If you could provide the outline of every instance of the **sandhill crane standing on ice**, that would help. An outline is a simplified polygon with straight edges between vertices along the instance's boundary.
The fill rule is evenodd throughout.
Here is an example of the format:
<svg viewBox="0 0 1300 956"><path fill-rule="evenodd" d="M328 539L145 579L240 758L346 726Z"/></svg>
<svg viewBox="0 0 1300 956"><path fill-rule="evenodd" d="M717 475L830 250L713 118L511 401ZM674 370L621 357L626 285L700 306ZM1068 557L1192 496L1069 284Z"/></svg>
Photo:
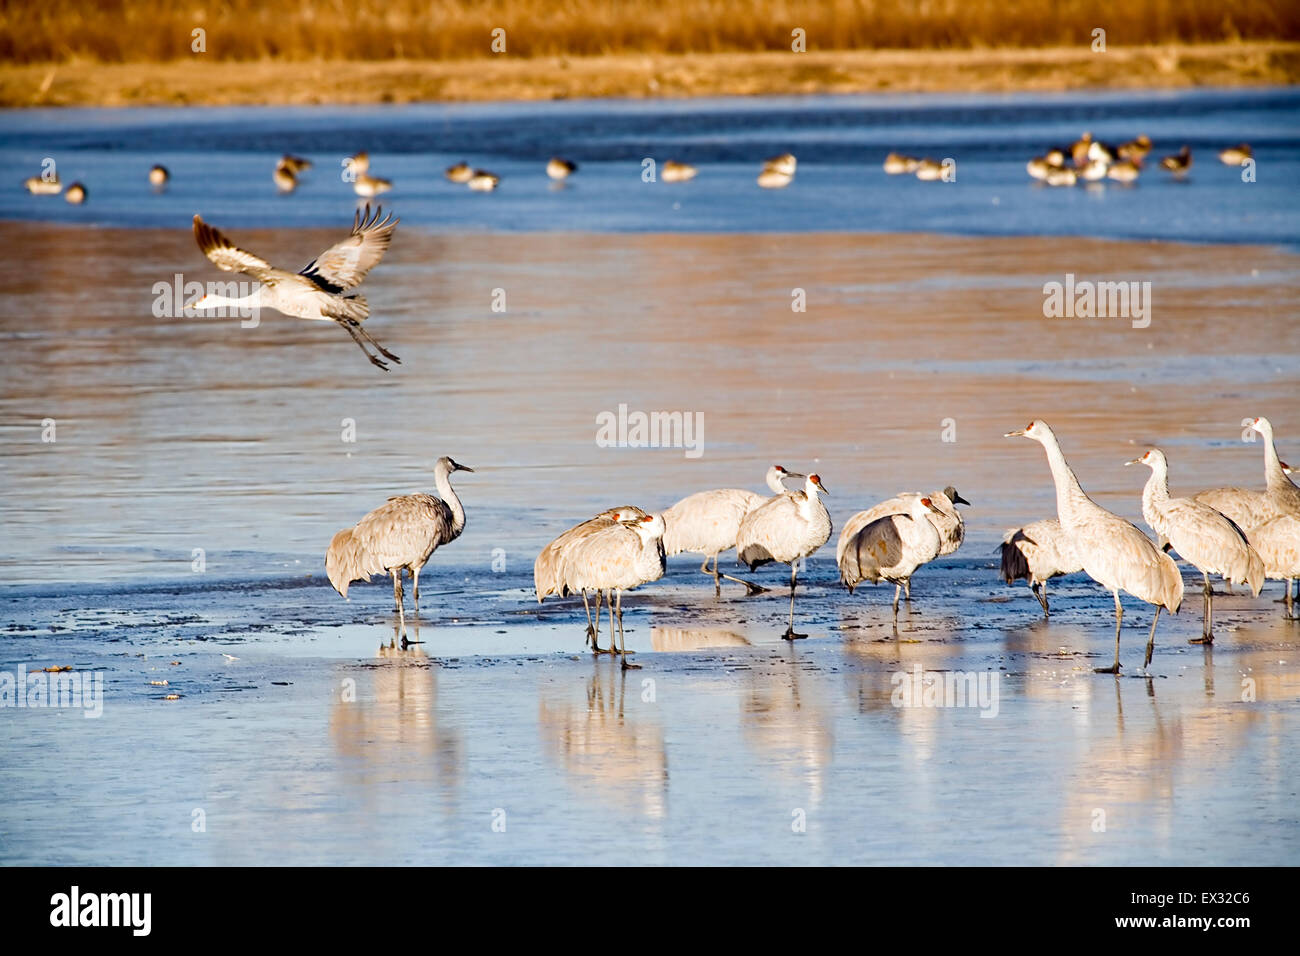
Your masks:
<svg viewBox="0 0 1300 956"><path fill-rule="evenodd" d="M1025 437L1039 442L1045 449L1055 485L1059 520L1072 548L1078 556L1086 573L1113 594L1116 613L1115 658L1112 667L1096 669L1101 673L1119 673L1119 643L1123 610L1119 595L1121 589L1157 607L1146 649L1144 669L1150 664L1154 643L1154 635L1161 607L1176 613L1183 599L1183 582L1176 566L1169 556L1158 549L1142 531L1126 520L1100 507L1085 494L1064 456L1055 435L1045 422L1035 420L1024 429L1007 433L1006 437Z"/></svg>
<svg viewBox="0 0 1300 956"><path fill-rule="evenodd" d="M628 668L623 631L621 603L621 592L661 578L667 566L662 540L666 528L663 515L644 515L629 521L619 522L578 539L563 552L561 576L571 590L585 591L590 590L613 592L606 602L609 608L611 650L614 642L614 620L617 613L622 666Z"/></svg>
<svg viewBox="0 0 1300 956"><path fill-rule="evenodd" d="M803 491L785 492L770 499L742 518L736 541L739 562L748 565L752 573L757 567L773 562L786 563L791 565L791 593L789 625L782 637L787 640L806 637L793 631L793 617L798 560L811 555L829 539L832 529L829 513L819 498L819 492L829 495L817 474L807 476Z"/></svg>
<svg viewBox="0 0 1300 956"><path fill-rule="evenodd" d="M1048 518L1011 530L1004 535L1001 551L1000 573L1008 585L1019 579L1025 579L1044 610L1045 618L1050 616L1045 585L1052 578L1083 570L1081 562L1070 545L1058 518Z"/></svg>
<svg viewBox="0 0 1300 956"><path fill-rule="evenodd" d="M1194 500L1215 509L1235 522L1249 537L1252 530L1272 518L1287 514L1300 516L1300 490L1290 478L1276 451L1273 428L1268 419L1257 416L1249 426L1264 437L1266 487L1264 491L1232 487L1214 488L1195 494Z"/></svg>
<svg viewBox="0 0 1300 956"><path fill-rule="evenodd" d="M445 456L437 461L434 471L435 485L440 497L424 494L393 496L383 505L370 512L355 525L335 534L326 553L326 569L331 584L345 599L351 582L380 572L391 574L394 585L394 597L401 625L405 627L401 573L404 568L412 574L415 609L419 610L419 572L436 549L456 539L464 529L466 513L448 478L454 471L474 471Z"/></svg>
<svg viewBox="0 0 1300 956"><path fill-rule="evenodd" d="M934 509L926 511L927 520L934 524L940 535L941 541L940 556L954 553L964 540L964 520L956 508L957 504L970 504L951 484L942 491L935 491L928 494ZM844 547L865 526L883 517L910 514L912 500L922 497L920 492L903 492L866 510L856 514L847 522L837 545L837 565L841 559Z"/></svg>
<svg viewBox="0 0 1300 956"><path fill-rule="evenodd" d="M918 568L939 556L943 545L942 535L929 516L943 514L929 496L908 496L895 499L908 510L881 515L863 525L857 515L846 527L837 544L837 559L842 581L851 593L864 579L876 584L883 579L896 585L892 607L896 622L900 594L905 588L910 602L910 577Z"/></svg>
<svg viewBox="0 0 1300 956"><path fill-rule="evenodd" d="M535 589L539 605L549 595L554 594L565 597L577 590L581 590L588 621L588 636L594 653L603 653L598 644L598 631L601 590L596 590L596 616L594 625L587 589L574 589L564 577L565 558L569 549L580 540L617 524L642 519L647 513L635 506L626 505L607 510L567 530L543 548L535 561L534 570Z"/></svg>
<svg viewBox="0 0 1300 956"><path fill-rule="evenodd" d="M1169 494L1167 459L1160 449L1150 449L1140 458L1126 462L1126 465L1145 464L1152 470L1142 495L1142 510L1145 521L1156 533L1164 537L1178 555L1202 573L1204 578L1203 636L1191 643L1212 643L1212 595L1208 574L1222 575L1227 581L1248 584L1254 596L1258 595L1264 580L1264 567L1260 557L1250 545L1240 527L1213 508L1189 498L1171 498Z"/></svg>
<svg viewBox="0 0 1300 956"><path fill-rule="evenodd" d="M234 298L209 293L189 306L197 310L224 308L270 308L289 316L311 320L334 321L347 331L373 364L386 371L388 365L365 347L367 341L385 357L400 364L400 359L384 348L361 327L370 310L364 296L341 294L357 286L385 254L398 220L380 219L381 207L371 217L369 205L357 213L350 236L326 250L297 274L273 267L264 259L235 246L225 235L195 215L192 225L200 250L221 270L251 275L258 285L249 296Z"/></svg>
<svg viewBox="0 0 1300 956"><path fill-rule="evenodd" d="M664 547L668 557L684 552L701 554L705 557L699 571L708 574L709 557L713 559L712 575L715 583L715 595L720 595L720 577L743 584L751 596L768 590L751 582L718 572L719 553L735 548L741 522L746 514L768 501L767 497L744 489L717 489L695 493L679 501L664 512L667 529L664 536ZM790 472L780 465L772 465L767 472L766 485L776 496L787 493L783 481L788 478L801 478L806 476Z"/></svg>

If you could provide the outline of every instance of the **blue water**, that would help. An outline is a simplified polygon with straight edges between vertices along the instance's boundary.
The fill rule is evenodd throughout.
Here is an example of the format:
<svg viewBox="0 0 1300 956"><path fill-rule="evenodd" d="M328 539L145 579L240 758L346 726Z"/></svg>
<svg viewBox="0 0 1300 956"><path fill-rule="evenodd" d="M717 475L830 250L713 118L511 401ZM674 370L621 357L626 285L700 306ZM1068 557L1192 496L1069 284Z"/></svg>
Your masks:
<svg viewBox="0 0 1300 956"><path fill-rule="evenodd" d="M665 101L613 101L347 107L24 110L0 112L0 159L15 181L0 193L0 218L130 226L186 227L196 211L226 227L335 225L350 215L356 199L340 175L343 158L364 147L371 153L373 174L393 179L396 188L382 199L411 227L451 232L473 229L516 231L927 232L973 235L1083 236L1300 245L1300 89L1044 94L772 97ZM1050 146L1067 144L1086 128L1105 141L1119 142L1145 132L1155 141L1152 163L1136 187L1044 188L1028 179L1023 164ZM956 183L929 183L884 174L880 161L893 149L957 162ZM79 209L54 198L28 196L17 183L53 157L64 182L84 181L91 199ZM763 191L754 182L760 159L789 149L799 156L798 177L788 190ZM307 156L317 164L293 196L279 197L270 179L274 161L285 151ZM442 178L443 168L462 159L504 178L495 194L475 194ZM642 182L645 158L691 161L702 170L694 182L676 185ZM1216 160L1217 150L1242 141L1253 144L1258 164L1254 184ZM1176 182L1153 161L1190 144L1196 162L1187 182ZM576 160L582 168L566 187L554 188L542 168L552 153ZM152 194L145 175L155 161L170 167L174 180L164 195Z"/></svg>

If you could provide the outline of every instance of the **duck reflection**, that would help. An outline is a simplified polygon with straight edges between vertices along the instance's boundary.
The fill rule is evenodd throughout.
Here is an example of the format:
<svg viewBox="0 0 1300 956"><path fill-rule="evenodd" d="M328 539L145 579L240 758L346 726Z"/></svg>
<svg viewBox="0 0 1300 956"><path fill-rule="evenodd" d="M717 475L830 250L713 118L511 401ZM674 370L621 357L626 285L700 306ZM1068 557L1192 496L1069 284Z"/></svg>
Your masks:
<svg viewBox="0 0 1300 956"><path fill-rule="evenodd" d="M381 782L399 771L405 779L426 780L448 788L458 787L463 780L464 746L461 733L439 714L437 703L437 670L419 643L419 625L407 621L409 638L404 648L400 624L395 624L392 640L379 646L374 664L348 670L344 679L356 682L350 687L345 683L331 712L330 729L336 750L361 786Z"/></svg>
<svg viewBox="0 0 1300 956"><path fill-rule="evenodd" d="M568 694L539 699L539 727L544 746L572 778L583 797L605 804L614 797L621 807L633 806L646 816L657 820L665 816L668 785L668 769L662 727L646 720L641 704L643 677L633 676L630 683L628 673L604 660L596 660L592 674L581 683L580 699L575 685Z"/></svg>

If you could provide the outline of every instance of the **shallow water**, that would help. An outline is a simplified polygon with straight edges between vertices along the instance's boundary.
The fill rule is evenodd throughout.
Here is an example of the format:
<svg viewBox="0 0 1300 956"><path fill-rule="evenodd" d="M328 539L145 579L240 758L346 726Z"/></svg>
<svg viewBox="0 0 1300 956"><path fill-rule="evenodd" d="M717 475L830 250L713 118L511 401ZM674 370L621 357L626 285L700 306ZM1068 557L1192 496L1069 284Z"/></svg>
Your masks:
<svg viewBox="0 0 1300 956"><path fill-rule="evenodd" d="M1120 679L1091 673L1113 653L1111 598L1080 575L1052 583L1050 624L1027 591L997 579L995 548L1005 528L1052 513L1055 500L1041 449L1000 436L1038 416L1053 422L1085 488L1102 504L1140 523L1141 475L1122 465L1152 443L1169 453L1174 491L1261 482L1262 447L1241 430L1244 417L1270 416L1283 458L1300 458L1300 272L1294 252L1295 192L1260 182L1226 198L1226 168L1198 165L1192 183L1104 193L1034 190L994 147L948 190L989 175L1008 219L945 207L923 183L865 181L857 199L848 174L864 128L883 143L905 126L924 147L950 125L976 144L979 121L1037 142L1183 119L1202 135L1279 148L1292 94L1239 92L1140 97L1128 112L1111 96L947 109L921 97L881 105L783 104L714 105L612 104L617 123L568 103L537 114L506 107L420 108L445 119L449 150L505 142L519 167L496 196L468 196L426 179L426 194L392 194L403 226L367 284L371 332L404 359L388 374L370 367L340 331L269 315L249 330L232 319L154 317L156 281L217 279L185 226L195 207L271 261L303 264L337 237L353 206L322 174L284 202L241 180L277 150L354 149L343 117L366 123L375 160L435 171L458 154L430 156L402 111L75 111L4 116L0 155L48 141L114 169L83 210L3 195L0 217L118 223L131 229L0 221L0 250L14 263L0 291L0 674L59 665L105 676L102 718L57 708L0 708L0 863L944 863L1295 864L1300 858L1294 741L1300 690L1300 626L1281 620L1280 585L1217 600L1215 646L1196 648L1201 605L1191 573L1183 612L1160 618L1150 679L1136 679L1151 609L1127 599ZM841 589L828 544L801 576L796 619L809 640L785 645L786 577L781 568L757 572L770 594L716 599L689 556L671 560L668 578L625 597L633 672L584 651L581 602L534 602L531 561L547 539L601 508L630 501L654 510L707 486L755 487L773 461L824 477L834 524L896 491L955 485L971 502L964 548L918 573L895 635L886 588ZM417 646L398 648L390 587L378 580L341 599L324 581L323 552L332 534L393 494L430 489L432 462L445 453L477 469L457 476L468 527L426 567ZM623 174L639 125L689 140L733 182L669 206L625 206ZM1045 319L1043 285L1065 277L1151 282L1151 319ZM770 114L809 125L797 185L776 197L758 193L735 145ZM700 449L601 447L596 417L622 406L702 415ZM583 124L593 138L632 140L562 192L549 192L534 162L542 133ZM996 674L997 708L894 706L895 674ZM191 174L160 198L139 189L137 167L162 157L176 172L228 146L197 197ZM1142 236L1127 202L1161 210L1160 228L1197 244L1053 238L1063 232ZM1226 226L1179 196L1234 210ZM743 156L787 148L775 139L749 142ZM778 226L755 209L788 202Z"/></svg>
<svg viewBox="0 0 1300 956"><path fill-rule="evenodd" d="M33 621L33 631L8 630L0 667L65 665L106 674L103 717L86 720L74 711L12 710L4 713L0 858L9 863L446 863L1295 864L1298 854L1294 728L1300 679L1296 626L1281 623L1277 606L1240 596L1218 602L1219 642L1206 650L1185 644L1200 626L1194 612L1161 621L1152 680L1091 674L1111 653L1104 603L1088 580L1055 582L1050 625L1025 589L1002 587L990 562L966 559L923 570L893 635L886 587L845 598L827 561L813 562L798 600L808 641L782 643L786 592L716 601L688 564L675 563L668 580L627 600L627 643L642 668L621 673L615 661L582 652L582 610L532 604L526 573L444 572L426 594L427 620L407 633L424 644L395 648L391 592L366 587L346 606L319 580L243 586L90 587L55 598L2 597L5 617ZM894 705L895 675L919 666L933 679L947 671L995 674L997 697L981 709ZM1149 616L1130 607L1123 661L1136 669Z"/></svg>

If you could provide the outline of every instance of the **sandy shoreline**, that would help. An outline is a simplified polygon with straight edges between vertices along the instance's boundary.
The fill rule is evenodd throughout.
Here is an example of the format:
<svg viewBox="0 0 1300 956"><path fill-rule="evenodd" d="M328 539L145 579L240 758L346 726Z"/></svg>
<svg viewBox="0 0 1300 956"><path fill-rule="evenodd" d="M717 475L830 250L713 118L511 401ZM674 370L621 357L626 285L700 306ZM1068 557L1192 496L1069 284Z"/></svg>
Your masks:
<svg viewBox="0 0 1300 956"><path fill-rule="evenodd" d="M0 107L71 106L367 104L386 102L524 100L614 97L683 97L733 95L959 91L983 92L1291 85L1300 77L1300 42L1245 42L1220 44L1111 47L1104 54L1081 48L926 51L891 50L784 53L658 54L563 58L502 58L455 61L335 62L226 62L203 58L167 63L108 64L81 62L0 67Z"/></svg>

